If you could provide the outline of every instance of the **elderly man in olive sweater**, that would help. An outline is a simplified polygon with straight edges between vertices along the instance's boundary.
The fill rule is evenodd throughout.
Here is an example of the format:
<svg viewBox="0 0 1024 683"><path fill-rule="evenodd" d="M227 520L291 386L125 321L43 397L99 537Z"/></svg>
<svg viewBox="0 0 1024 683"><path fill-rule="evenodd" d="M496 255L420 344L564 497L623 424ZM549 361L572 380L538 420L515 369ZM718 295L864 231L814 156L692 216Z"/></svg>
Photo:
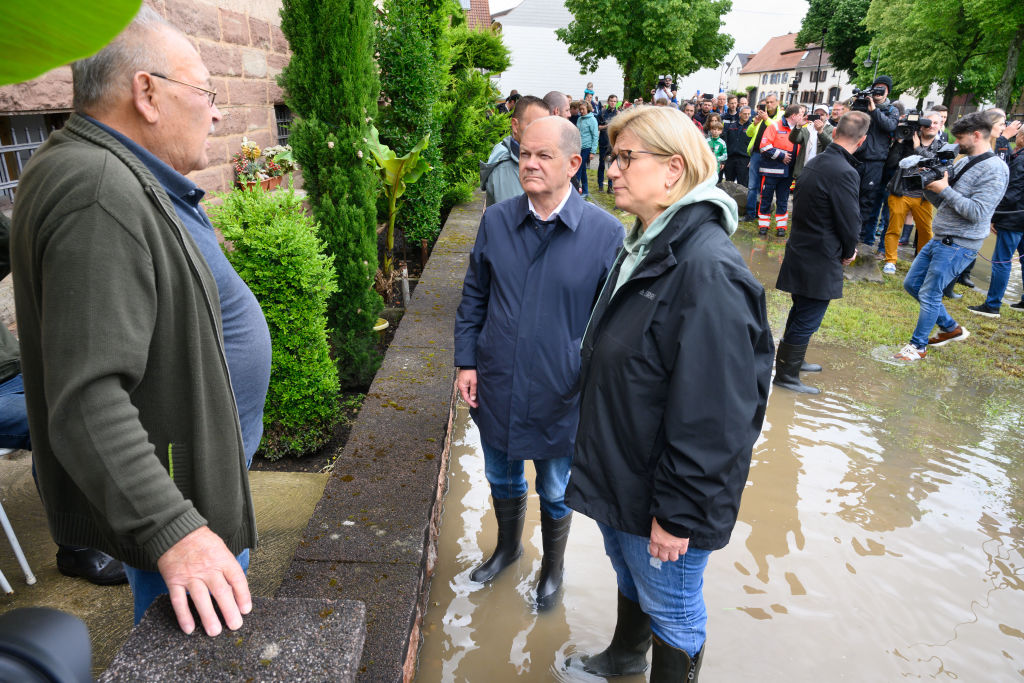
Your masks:
<svg viewBox="0 0 1024 683"><path fill-rule="evenodd" d="M145 6L125 31L99 53L72 65L75 115L36 152L21 179L13 219L11 250L26 399L39 482L51 532L56 542L98 548L124 562L134 596L137 621L157 595L168 592L180 627L188 634L196 627L188 602L193 601L206 633L216 636L223 629L213 601L230 629L239 629L252 604L244 570L257 535L246 467L260 442L271 355L269 332L257 300L224 258L212 227L199 202L205 193L184 175L207 165L206 137L220 117L207 69L189 40Z"/></svg>

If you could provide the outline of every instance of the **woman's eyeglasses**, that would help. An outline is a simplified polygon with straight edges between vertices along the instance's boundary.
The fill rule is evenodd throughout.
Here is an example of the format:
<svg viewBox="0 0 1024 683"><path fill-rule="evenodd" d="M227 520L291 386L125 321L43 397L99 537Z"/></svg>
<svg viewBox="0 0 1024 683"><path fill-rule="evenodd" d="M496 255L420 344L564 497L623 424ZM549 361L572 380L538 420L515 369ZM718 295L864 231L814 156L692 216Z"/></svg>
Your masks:
<svg viewBox="0 0 1024 683"><path fill-rule="evenodd" d="M645 154L653 156L667 157L674 156L670 154L639 150L621 150L615 154L615 159L619 169L624 171L628 169L631 162L636 154Z"/></svg>

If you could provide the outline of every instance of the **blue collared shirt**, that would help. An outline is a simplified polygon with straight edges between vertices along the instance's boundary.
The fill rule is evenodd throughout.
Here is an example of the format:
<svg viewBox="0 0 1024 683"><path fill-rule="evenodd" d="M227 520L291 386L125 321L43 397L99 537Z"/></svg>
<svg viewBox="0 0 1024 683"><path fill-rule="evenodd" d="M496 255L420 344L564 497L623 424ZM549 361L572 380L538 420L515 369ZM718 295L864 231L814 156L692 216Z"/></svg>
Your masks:
<svg viewBox="0 0 1024 683"><path fill-rule="evenodd" d="M221 311L225 353L233 392L236 398L246 458L250 462L259 445L263 429L263 411L270 379L271 345L268 327L258 301L228 261L220 246L214 229L200 203L206 193L184 176L130 138L90 117L84 117L114 137L142 162L166 191L178 216L197 244L216 281Z"/></svg>

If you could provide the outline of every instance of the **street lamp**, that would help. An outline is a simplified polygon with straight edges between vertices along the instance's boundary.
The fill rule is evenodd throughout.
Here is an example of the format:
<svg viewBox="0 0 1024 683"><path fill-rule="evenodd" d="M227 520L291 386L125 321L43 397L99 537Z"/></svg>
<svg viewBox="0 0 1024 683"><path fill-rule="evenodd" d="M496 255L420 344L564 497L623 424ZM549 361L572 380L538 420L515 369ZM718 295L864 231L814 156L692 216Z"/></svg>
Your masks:
<svg viewBox="0 0 1024 683"><path fill-rule="evenodd" d="M880 60L881 52L881 48L879 47L873 59L872 58L873 47L869 47L869 54L867 59L863 63L864 68L870 68L873 64L874 70L873 79L877 78L878 65Z"/></svg>

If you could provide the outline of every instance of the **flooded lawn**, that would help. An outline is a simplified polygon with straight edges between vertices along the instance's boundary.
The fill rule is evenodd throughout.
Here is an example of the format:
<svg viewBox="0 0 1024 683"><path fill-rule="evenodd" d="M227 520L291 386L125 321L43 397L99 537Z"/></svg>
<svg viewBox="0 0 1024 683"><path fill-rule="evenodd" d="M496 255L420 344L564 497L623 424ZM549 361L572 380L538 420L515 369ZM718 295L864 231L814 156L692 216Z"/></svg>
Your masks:
<svg viewBox="0 0 1024 683"><path fill-rule="evenodd" d="M702 678L711 681L893 681L903 679L978 681L1024 681L1024 397L980 382L952 368L939 382L873 359L870 348L857 352L811 342L807 360L824 364L825 372L803 376L823 392L815 397L774 390L762 434L754 449L748 485L730 546L712 554L705 576L709 636ZM564 665L574 652L595 652L606 646L614 626L616 585L597 527L591 520L576 514L567 552L562 605L540 616L532 610L532 596L540 564L539 502L532 489L524 535L525 556L488 587L472 583L467 575L495 545L495 526L476 428L461 405L454 429L449 483L419 665L418 681L602 681ZM736 244L762 282L773 284L784 246L769 240ZM1020 298L1020 269L1015 264L1005 302ZM980 260L974 275L979 287L987 288L988 264Z"/></svg>
<svg viewBox="0 0 1024 683"><path fill-rule="evenodd" d="M948 386L918 386L892 378L872 360L821 352L826 369L817 382L824 392L815 398L779 391L772 394L762 437L756 446L738 523L729 547L712 555L705 577L710 636L702 675L709 680L877 681L913 678L988 681L1024 679L1024 536L1020 528L1023 418L998 396L986 396L954 379ZM595 523L576 514L568 552L563 605L541 616L531 611L530 598L540 563L539 505L531 495L522 559L489 587L469 582L469 572L493 546L495 533L477 432L463 406L458 417L439 551L420 657L419 681L598 680L583 673L564 670L565 658L576 650L595 651L605 646L614 624L615 582Z"/></svg>

